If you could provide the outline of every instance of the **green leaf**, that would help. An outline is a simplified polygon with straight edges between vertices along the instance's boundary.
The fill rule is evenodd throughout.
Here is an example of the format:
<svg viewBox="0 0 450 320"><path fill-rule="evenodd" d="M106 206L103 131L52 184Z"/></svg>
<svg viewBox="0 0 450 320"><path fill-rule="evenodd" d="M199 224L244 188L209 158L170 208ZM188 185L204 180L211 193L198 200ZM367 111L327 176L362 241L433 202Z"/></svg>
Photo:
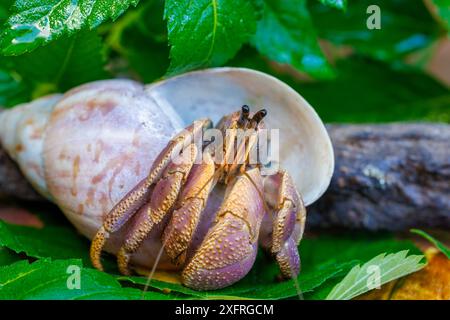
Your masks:
<svg viewBox="0 0 450 320"><path fill-rule="evenodd" d="M339 9L344 10L347 8L347 0L319 0L322 4L327 5L327 6Z"/></svg>
<svg viewBox="0 0 450 320"><path fill-rule="evenodd" d="M338 70L339 74L335 81L324 83L312 83L297 85L299 91L317 110L325 122L388 122L404 120L423 120L441 122L450 122L450 94L448 90L434 79L419 71L408 68L399 70L379 62L354 57L338 63Z"/></svg>
<svg viewBox="0 0 450 320"><path fill-rule="evenodd" d="M329 283L335 279L339 280L353 267L359 263L367 261L374 256L385 251L394 252L407 249L419 253L418 249L413 246L411 242L394 240L389 235L365 236L355 234L350 236L344 234L336 236L322 236L318 238L302 240L300 247L302 262L302 270L297 279L301 293L310 296L318 290L330 292ZM253 267L247 276L237 283L227 288L211 291L196 291L185 287L179 284L164 282L153 279L150 283L150 287L163 291L167 290L204 299L223 299L227 298L256 299L280 299L297 297L297 289L293 280L280 282L276 279L279 272L278 266L272 259L260 252ZM148 280L144 277L137 277L119 276L118 280L144 285Z"/></svg>
<svg viewBox="0 0 450 320"><path fill-rule="evenodd" d="M17 253L25 253L28 257L41 258L63 259L72 258L80 258L86 263L90 263L88 250L89 246L87 240L77 234L73 228L61 226L46 226L41 229L10 224L0 220L0 246L4 246L12 250Z"/></svg>
<svg viewBox="0 0 450 320"><path fill-rule="evenodd" d="M240 48L256 31L256 22L259 16L259 1L237 0L201 0L197 1L183 0L166 0L165 11L164 15L168 26L168 38L171 46L170 53L171 62L168 73L172 74L207 66L220 66L235 55Z"/></svg>
<svg viewBox="0 0 450 320"><path fill-rule="evenodd" d="M394 254L380 254L361 266L359 265L354 267L339 284L335 286L326 299L329 300L348 300L367 292L372 289L370 282L370 279L377 275L373 270L378 270L380 278L378 284L381 285L398 278L419 270L425 266L425 263L421 263L421 260L425 257L422 255L413 255L407 256L408 252L409 251L405 250ZM371 269L374 267L378 269Z"/></svg>
<svg viewBox="0 0 450 320"><path fill-rule="evenodd" d="M440 19L443 23L447 31L450 31L450 0L431 0L434 5L437 9L437 14Z"/></svg>
<svg viewBox="0 0 450 320"><path fill-rule="evenodd" d="M300 247L302 262L302 271L297 279L300 290L307 298L314 298L317 292L330 292L333 281L339 280L353 267L359 263L364 263L374 256L383 252L397 252L401 250L407 250L419 252L410 241L399 241L386 234L374 235L364 235L353 233L351 235L343 234L332 236L323 236L302 240ZM17 252L22 252L31 257L57 259L82 258L85 265L90 265L88 254L89 250L89 241L76 233L75 229L63 219L55 219L62 216L60 211L52 212L43 209L40 218L45 223L45 227L41 229L12 225L0 221L0 244ZM279 299L297 297L297 290L293 280L280 282L277 278L279 274L279 268L272 258L260 252L250 272L244 279L229 287L220 290L210 291L196 291L177 284L152 279L150 288L164 293L171 290L170 298L185 297L191 297L203 299ZM123 282L131 282L137 285L144 285L148 279L142 277L112 276ZM109 272L118 273L111 265L116 263L114 259L103 259Z"/></svg>
<svg viewBox="0 0 450 320"><path fill-rule="evenodd" d="M32 212L36 214L40 220L44 222L44 227L39 229L32 227L10 224L0 220L0 246L4 245L7 248L17 253L22 253L29 257L36 258L63 259L81 259L86 266L92 266L89 255L90 241L77 232L77 231L67 220L62 212L55 207L46 205L41 206L34 204ZM109 255L105 254L103 258L103 265L108 272L117 273L116 259Z"/></svg>
<svg viewBox="0 0 450 320"><path fill-rule="evenodd" d="M22 79L31 83L33 88L33 98L57 91L63 92L75 86L83 83L100 79L104 79L107 75L104 70L104 64L105 60L103 46L100 37L94 32L82 32L72 37L62 39L29 53L16 57L10 57L4 58L15 72L20 75Z"/></svg>
<svg viewBox="0 0 450 320"><path fill-rule="evenodd" d="M148 292L143 295L141 290L130 288L122 288L119 283L111 276L103 272L83 267L80 260L73 259L71 260L39 260L31 264L27 261L20 261L8 266L0 267L0 299L55 299L59 300L66 299L83 299L141 299L141 297L148 299L167 299L169 296L154 292ZM73 277L80 274L79 289L76 285L77 283Z"/></svg>
<svg viewBox="0 0 450 320"><path fill-rule="evenodd" d="M418 1L412 5L410 0L359 0L351 3L345 12L339 12L315 2L310 2L310 9L319 37L327 40L336 45L344 45L359 53L384 61L396 61L413 51L429 46L439 35L439 28L424 5L422 1ZM370 5L378 5L380 9L381 29L369 29L365 23L371 14L365 13Z"/></svg>
<svg viewBox="0 0 450 320"><path fill-rule="evenodd" d="M7 55L18 55L32 50L42 45L58 39L63 36L67 36L72 35L82 29L94 29L103 22L110 19L114 20L127 10L130 5L137 5L139 0L79 0L74 2L73 0L52 0L28 1L16 0L12 10L12 14L7 21L0 36L0 53Z"/></svg>
<svg viewBox="0 0 450 320"><path fill-rule="evenodd" d="M24 82L21 76L16 73L6 69L7 68L3 69L0 65L0 107L11 107L20 103L25 102L30 100L29 90L28 86Z"/></svg>
<svg viewBox="0 0 450 320"><path fill-rule="evenodd" d="M430 242L438 249L449 259L450 259L450 249L441 242L437 240L430 235L423 231L418 229L411 229L410 231L421 236Z"/></svg>
<svg viewBox="0 0 450 320"><path fill-rule="evenodd" d="M327 280L342 276L356 264L359 262L356 260L352 260L347 262L341 263L330 262L318 265L315 270L304 271L297 277L298 287L300 292L297 292L296 283L292 280L284 281L273 284L263 284L256 286L254 290L241 294L240 296L256 299L284 299L298 296L300 293L300 298L303 294L312 292L317 288L324 284Z"/></svg>
<svg viewBox="0 0 450 320"><path fill-rule="evenodd" d="M321 82L301 82L288 75L275 73L269 65L254 52L247 48L230 64L235 66L248 67L276 75L280 79L287 83L302 95L316 110L324 122L349 122L366 123L423 120L441 122L450 122L450 91L437 81L419 70L404 67L396 68L388 64L359 56L355 56L338 62L336 66L337 78L331 81Z"/></svg>
<svg viewBox="0 0 450 320"><path fill-rule="evenodd" d="M13 2L13 0L2 0L2 1L0 4L0 24L2 24L9 16L9 9L11 6Z"/></svg>
<svg viewBox="0 0 450 320"><path fill-rule="evenodd" d="M167 44L167 26L163 19L164 7L164 1L160 0L151 0L142 3L135 9L130 10L125 14L114 24L109 32L107 40L107 45L121 56L128 64L124 69L119 68L113 69L113 72L120 75L124 73L132 73L132 76L145 83L150 83L164 76L169 66L169 47Z"/></svg>
<svg viewBox="0 0 450 320"><path fill-rule="evenodd" d="M18 261L21 260L18 254L17 254L5 247L1 247L0 245L0 266L8 265L10 264Z"/></svg>
<svg viewBox="0 0 450 320"><path fill-rule="evenodd" d="M290 64L299 70L307 73L316 78L326 79L333 76L333 72L319 46L316 35L306 4L306 0L295 1L285 0L265 0L265 8L263 18L258 22L257 31L252 41L260 53L277 62Z"/></svg>
<svg viewBox="0 0 450 320"><path fill-rule="evenodd" d="M179 284L171 283L155 280L150 281L150 287L164 291L168 290L203 299L281 299L298 296L298 293L295 284L293 280L278 282L275 281L278 271L277 267L270 261L262 262L260 258L255 266L245 278L233 286L218 290L210 291L198 291L190 289ZM320 266L315 270L301 273L297 279L300 290L300 294L313 291L327 280L339 275L343 275L342 272L350 270L352 266L356 265L357 261L349 261L351 262L337 264L331 263ZM129 281L135 284L145 285L148 280L144 277L119 276L118 280L125 281ZM266 266L259 266L257 263L266 263ZM261 270L262 267L270 270Z"/></svg>
<svg viewBox="0 0 450 320"><path fill-rule="evenodd" d="M352 234L342 234L334 236L328 235L324 235L314 241L310 238L308 246L300 246L304 272L308 270L308 266L314 267L322 263L327 260L333 263L344 263L347 261L359 261L352 266L368 261L375 256L384 253L395 253L402 250L407 250L413 254L421 254L421 251L410 241L402 240L404 241L397 240L388 234L370 234L354 233ZM328 278L323 284L316 288L311 292L305 292L304 298L312 300L324 300L329 293L342 279L350 268L343 273L340 273L335 276Z"/></svg>

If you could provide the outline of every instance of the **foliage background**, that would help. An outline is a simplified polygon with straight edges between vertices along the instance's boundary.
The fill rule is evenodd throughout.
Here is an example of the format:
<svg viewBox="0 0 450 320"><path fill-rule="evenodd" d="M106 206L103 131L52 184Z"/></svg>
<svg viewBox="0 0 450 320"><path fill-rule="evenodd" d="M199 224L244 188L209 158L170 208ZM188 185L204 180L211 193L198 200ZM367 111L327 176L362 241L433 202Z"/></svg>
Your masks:
<svg viewBox="0 0 450 320"><path fill-rule="evenodd" d="M129 77L147 83L194 69L227 65L254 68L274 75L292 86L311 103L325 122L376 122L417 120L450 122L449 64L450 0L328 0L121 0L1 0L0 8L0 105L7 108L52 92L62 92L85 82L114 77ZM0 221L0 298L7 299L93 299L106 298L133 299L224 298L291 298L297 295L293 282L276 282L277 267L261 253L251 273L236 285L216 292L196 292L181 286L172 278L163 275L151 283L151 290L143 295L141 290L144 278L118 276L111 258L107 275L92 269L87 258L88 242L77 234L55 207L46 207L36 212L35 207L25 220L39 219L39 228L15 225ZM351 269L382 253L395 253L405 249L419 253L410 241L395 241L391 235L341 235L309 237L300 246L303 262L303 271L297 280L305 298L322 299L338 284ZM82 270L83 290L67 290L67 270L68 265L78 265ZM375 4L381 8L381 30L367 30L367 6ZM420 269L424 264L412 263L411 268ZM385 263L399 263L385 256Z"/></svg>
<svg viewBox="0 0 450 320"><path fill-rule="evenodd" d="M249 67L274 74L294 87L316 108L326 122L361 122L411 120L449 121L450 98L447 84L438 82L427 70L435 51L448 41L450 0L380 0L374 1L318 0L199 0L195 1L155 0L104 0L86 1L53 0L23 1L3 0L0 5L0 54L0 105L9 106L55 91L64 91L83 82L112 77L131 77L147 83L178 73L198 68L227 65ZM368 5L377 4L381 10L381 30L369 30L366 25ZM449 51L440 63L441 70L450 64Z"/></svg>

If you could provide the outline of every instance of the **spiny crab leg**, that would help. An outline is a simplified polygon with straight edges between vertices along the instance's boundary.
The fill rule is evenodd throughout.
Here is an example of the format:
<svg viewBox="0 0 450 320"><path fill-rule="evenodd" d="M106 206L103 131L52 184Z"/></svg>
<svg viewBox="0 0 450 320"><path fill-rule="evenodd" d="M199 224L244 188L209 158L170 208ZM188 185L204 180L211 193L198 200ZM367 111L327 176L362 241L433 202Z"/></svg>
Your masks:
<svg viewBox="0 0 450 320"><path fill-rule="evenodd" d="M163 243L165 243L165 251L177 265L184 265L187 257L187 251L193 239L202 213L206 205L208 198L210 192L215 183L214 179L215 165L211 156L209 153L204 153L202 164L195 164L190 172L188 180L177 202L177 208L173 211L172 216L164 231L163 238Z"/></svg>
<svg viewBox="0 0 450 320"><path fill-rule="evenodd" d="M291 278L297 275L300 270L300 259L298 251L298 245L302 237L304 229L306 217L306 210L301 197L296 188L292 179L286 171L281 171L276 174L265 178L264 187L265 199L273 211L268 215L271 222L271 232L270 239L267 244L262 243L262 246L269 247L271 252L275 257L284 278Z"/></svg>
<svg viewBox="0 0 450 320"><path fill-rule="evenodd" d="M101 253L105 244L111 233L118 231L138 210L147 203L152 187L159 179L171 161L173 155L176 150L181 150L198 132L211 124L210 120L204 119L197 122L189 126L183 131L171 140L165 148L155 160L148 176L144 179L134 188L119 202L115 206L108 214L101 227L97 232L92 241L90 251L90 255L93 266L100 270L104 270L101 261Z"/></svg>
<svg viewBox="0 0 450 320"><path fill-rule="evenodd" d="M177 199L182 187L185 183L197 155L197 147L193 144L191 144L183 150L188 156L180 165L171 161L164 171L160 179L156 184L151 195L149 204L137 213L138 217L136 218L132 227L126 236L124 244L119 250L117 255L119 271L123 274L131 274L128 267L131 256L139 247L151 230L163 220L171 211L174 204Z"/></svg>
<svg viewBox="0 0 450 320"><path fill-rule="evenodd" d="M263 189L262 179L258 167L247 171L247 175L239 175L227 188L224 200L217 214L215 223L205 237L202 243L182 273L182 283L188 287L200 290L207 290L223 288L234 283L242 278L251 268L256 257L258 242L258 235L261 222L265 212L262 200L259 194Z"/></svg>

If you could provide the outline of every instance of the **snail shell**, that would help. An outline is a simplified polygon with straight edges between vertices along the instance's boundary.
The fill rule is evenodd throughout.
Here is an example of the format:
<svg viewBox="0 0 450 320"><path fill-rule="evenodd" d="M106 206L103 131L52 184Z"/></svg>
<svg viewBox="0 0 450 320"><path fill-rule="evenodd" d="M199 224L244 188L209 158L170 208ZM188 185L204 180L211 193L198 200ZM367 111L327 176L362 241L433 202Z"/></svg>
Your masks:
<svg viewBox="0 0 450 320"><path fill-rule="evenodd" d="M310 105L295 90L273 77L253 70L237 68L217 68L193 72L145 86L130 80L108 80L89 83L75 88L65 94L45 97L0 113L0 141L38 192L57 204L75 227L88 238L92 238L100 226L105 214L133 187L147 175L154 159L171 138L187 124L197 119L209 117L216 123L222 116L235 111L243 104L262 106L269 111L265 120L268 128L280 128L280 153L281 167L290 172L307 206L319 198L328 187L334 169L334 158L331 143L323 123ZM150 267L161 246L159 234L162 230L155 230L133 257L134 264ZM127 228L127 226L109 239L106 251L113 253L117 252ZM164 255L159 266L166 269L175 268Z"/></svg>

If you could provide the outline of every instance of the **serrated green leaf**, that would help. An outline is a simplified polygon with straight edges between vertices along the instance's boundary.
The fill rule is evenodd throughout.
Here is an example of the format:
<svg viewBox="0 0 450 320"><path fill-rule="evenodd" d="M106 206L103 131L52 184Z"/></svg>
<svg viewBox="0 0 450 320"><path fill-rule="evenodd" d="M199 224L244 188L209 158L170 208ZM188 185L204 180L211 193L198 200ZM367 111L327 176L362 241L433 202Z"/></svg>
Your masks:
<svg viewBox="0 0 450 320"><path fill-rule="evenodd" d="M17 253L25 253L28 257L41 258L63 259L72 258L81 258L85 263L89 264L89 255L88 251L89 245L87 240L77 234L73 228L61 226L46 226L41 229L10 224L0 220L0 246L4 246L12 250Z"/></svg>
<svg viewBox="0 0 450 320"><path fill-rule="evenodd" d="M384 61L396 61L408 54L431 44L439 35L439 29L421 0L411 6L411 0L359 0L351 3L345 12L340 12L316 2L309 2L309 8L319 37L327 40L336 45L342 45L349 46L357 52ZM367 14L367 8L371 5L377 5L380 9L381 29L369 29L366 23L371 14Z"/></svg>
<svg viewBox="0 0 450 320"><path fill-rule="evenodd" d="M170 53L171 62L168 73L172 74L207 66L220 66L235 55L240 48L256 31L256 22L259 16L258 0L201 0L197 1L181 0L166 0L164 15L168 26L168 38L171 46Z"/></svg>
<svg viewBox="0 0 450 320"><path fill-rule="evenodd" d="M90 244L89 240L82 236L67 220L62 212L54 207L45 206L38 206L39 212L34 209L32 210L39 218L44 223L44 227L39 229L31 227L12 224L0 220L0 246L3 245L14 252L24 254L29 257L35 258L52 259L82 259L85 266L91 266L89 251ZM103 265L108 272L117 273L116 259L109 255L103 256Z"/></svg>
<svg viewBox="0 0 450 320"><path fill-rule="evenodd" d="M330 281L339 280L353 267L359 263L367 261L374 256L385 251L392 252L407 249L417 253L421 252L410 242L394 240L388 235L379 235L365 236L354 234L353 235L323 236L313 239L303 239L300 248L302 263L302 270L297 279L301 293L306 296L314 298L313 294L318 290L328 293L331 289L329 287ZM185 287L179 284L165 282L152 279L149 286L162 291L167 290L204 299L222 299L226 298L257 299L276 299L295 298L298 294L294 280L280 282L276 279L279 272L278 267L274 261L260 252L254 265L247 276L237 283L227 288L211 291L196 291ZM118 279L138 284L145 285L148 280L144 277L135 277L119 276Z"/></svg>
<svg viewBox="0 0 450 320"><path fill-rule="evenodd" d="M373 256L383 252L394 252L407 249L418 252L411 242L394 240L390 235L359 235L355 233L350 235L322 236L315 238L302 240L300 250L302 261L302 271L297 279L300 290L307 298L314 297L315 292L329 292L328 287L332 281L341 279L351 268L359 263L367 261ZM45 227L41 229L36 229L0 223L0 238L8 248L18 252L23 252L33 257L42 257L56 259L81 257L86 265L90 265L88 254L89 250L89 241L78 235L75 230L62 219L55 219L60 212L46 212L39 216L45 223ZM171 293L169 298L176 298L183 294L183 298L210 299L271 299L294 298L298 296L295 284L292 280L280 282L277 278L279 274L279 268L272 258L260 252L249 274L243 279L232 286L216 291L196 291L185 287L179 284L155 280L151 281L150 288L166 293L168 289ZM139 277L113 276L118 280L143 285L148 281L145 277ZM117 270L110 266L116 263L114 259L105 259L104 264L116 274ZM45 213L52 219L47 219Z"/></svg>
<svg viewBox="0 0 450 320"><path fill-rule="evenodd" d="M402 241L394 239L388 234L370 234L372 235L357 233L350 234L343 234L334 236L328 235L324 235L315 241L309 240L309 245L301 247L301 255L303 263L304 268L306 272L309 266L317 266L328 260L331 263L344 263L347 261L358 261L363 263L370 260L373 257L382 253L395 253L402 250L407 250L413 254L421 254L421 251L410 241ZM305 292L304 298L310 300L324 300L329 293L342 279L351 268L349 268L343 273L339 273L335 276L329 278L322 284L310 292ZM352 267L359 263L354 263Z"/></svg>
<svg viewBox="0 0 450 320"><path fill-rule="evenodd" d="M251 270L249 275L236 284L223 289L211 291L198 291L190 289L179 284L171 283L155 280L150 281L150 287L163 291L168 290L203 299L280 299L295 297L299 294L310 292L325 282L325 281L350 270L358 261L351 261L344 263L331 263L319 266L314 271L302 272L297 279L300 292L297 292L296 285L293 280L279 282L275 281L278 272L277 267L271 262L267 262L266 269L270 268L272 272L258 270L260 266L255 266L256 270ZM136 284L145 285L148 280L144 277L119 276L118 279L122 281L129 281ZM265 277L269 273L273 273L271 277Z"/></svg>
<svg viewBox="0 0 450 320"><path fill-rule="evenodd" d="M128 64L124 69L121 64L113 72L120 75L124 73L131 73L133 77L137 78L144 83L150 83L163 77L169 66L169 47L167 44L167 26L163 19L164 7L164 0L151 0L142 3L135 9L129 10L114 24L109 32L107 40L107 45L121 56Z"/></svg>
<svg viewBox="0 0 450 320"><path fill-rule="evenodd" d="M439 122L450 122L450 91L436 80L419 70L406 67L395 67L383 62L358 56L353 56L336 64L337 78L332 80L321 82L300 82L288 75L276 73L264 60L251 49L247 48L232 61L231 65L256 69L272 74L288 84L301 94L316 110L324 122L363 123L423 120Z"/></svg>
<svg viewBox="0 0 450 320"><path fill-rule="evenodd" d="M18 261L21 260L19 256L11 250L5 247L1 247L0 245L0 266L4 266Z"/></svg>
<svg viewBox="0 0 450 320"><path fill-rule="evenodd" d="M103 272L83 267L81 260L72 259L70 260L39 260L31 264L27 261L20 261L8 266L0 267L0 299L54 299L58 300L67 299L76 300L97 299L142 299L167 299L169 296L154 292L147 292L143 295L141 290L130 288L122 288L118 282L111 276ZM80 274L79 289L70 277Z"/></svg>
<svg viewBox="0 0 450 320"><path fill-rule="evenodd" d="M265 6L263 18L258 23L256 33L252 41L260 53L277 62L290 64L299 70L307 73L316 78L326 79L333 76L333 72L319 46L315 31L306 6L306 0L295 1L283 0L265 0Z"/></svg>
<svg viewBox="0 0 450 320"><path fill-rule="evenodd" d="M136 6L139 0L80 0L76 1L68 0L52 0L28 1L16 0L12 10L12 14L3 27L3 31L0 35L0 53L7 55L18 55L33 50L42 45L58 39L64 36L69 36L83 29L94 29L103 22L110 19L114 20L132 5Z"/></svg>
<svg viewBox="0 0 450 320"><path fill-rule="evenodd" d="M434 238L430 235L423 231L418 229L411 229L410 231L421 236L430 242L438 249L449 259L450 259L450 249L441 242Z"/></svg>
<svg viewBox="0 0 450 320"><path fill-rule="evenodd" d="M33 89L31 97L35 98L53 92L63 92L77 85L87 82L106 78L107 74L104 70L104 65L105 61L103 45L99 36L94 32L82 32L72 37L62 39L29 53L16 57L11 57L3 58L20 77L30 83Z"/></svg>
<svg viewBox="0 0 450 320"><path fill-rule="evenodd" d="M347 8L347 0L319 0L322 4L327 5L327 6L339 9L344 10Z"/></svg>
<svg viewBox="0 0 450 320"><path fill-rule="evenodd" d="M358 261L356 260L352 260L347 262L341 263L330 262L317 265L315 270L303 271L297 278L297 284L291 280L270 284L265 284L255 285L254 289L243 293L240 296L256 299L283 299L295 297L303 298L303 294L312 292L323 284L328 280L339 276L343 276L345 272L351 269ZM299 292L297 290L297 285L298 285Z"/></svg>
<svg viewBox="0 0 450 320"><path fill-rule="evenodd" d="M421 263L424 257L423 255L413 255L407 256L408 252L409 251L405 250L394 254L380 254L361 266L359 265L354 267L339 284L335 286L326 299L329 300L348 300L360 295L373 289L369 281L376 275L373 270L378 270L380 278L378 279L378 283L380 286L388 282L399 278L419 270L425 266L425 263Z"/></svg>

